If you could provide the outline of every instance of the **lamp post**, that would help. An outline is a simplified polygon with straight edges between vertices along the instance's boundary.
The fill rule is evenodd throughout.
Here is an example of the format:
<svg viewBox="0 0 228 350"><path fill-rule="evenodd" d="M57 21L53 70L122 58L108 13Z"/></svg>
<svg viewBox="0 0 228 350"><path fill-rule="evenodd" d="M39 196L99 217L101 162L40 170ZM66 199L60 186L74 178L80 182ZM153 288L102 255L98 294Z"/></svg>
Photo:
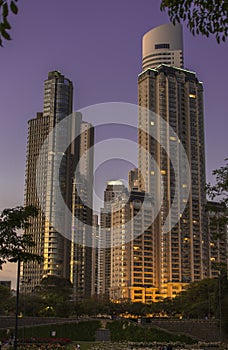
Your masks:
<svg viewBox="0 0 228 350"><path fill-rule="evenodd" d="M18 264L17 269L17 281L16 298L16 305L15 322L15 329L14 334L15 332L14 339L14 350L17 350L18 340L18 324L19 306L19 297L20 279L20 268L21 264L20 257L18 257L17 264Z"/></svg>
<svg viewBox="0 0 228 350"><path fill-rule="evenodd" d="M13 258L9 259L9 262L12 262L17 263L17 275L16 292L16 304L15 321L14 336L14 340L13 349L16 350L17 350L18 340L18 324L19 306L19 297L20 279L20 273L21 261L19 253L18 256Z"/></svg>
<svg viewBox="0 0 228 350"><path fill-rule="evenodd" d="M219 333L220 343L222 340L222 308L221 291L221 271L219 271L218 281L219 285L218 287L219 287L218 295L219 297Z"/></svg>

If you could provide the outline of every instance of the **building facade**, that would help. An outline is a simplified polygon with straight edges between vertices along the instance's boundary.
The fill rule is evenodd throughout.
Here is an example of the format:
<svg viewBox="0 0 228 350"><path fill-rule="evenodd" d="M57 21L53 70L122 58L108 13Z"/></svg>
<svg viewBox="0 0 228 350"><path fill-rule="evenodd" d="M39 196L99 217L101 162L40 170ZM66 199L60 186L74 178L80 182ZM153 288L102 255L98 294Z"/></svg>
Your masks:
<svg viewBox="0 0 228 350"><path fill-rule="evenodd" d="M113 199L117 197L126 191L126 190L121 180L115 180L111 181L107 181L106 188L104 192L104 208L101 208L100 217L100 238L99 261L100 266L99 273L99 295L104 297L108 297L110 288L111 272L111 204Z"/></svg>
<svg viewBox="0 0 228 350"><path fill-rule="evenodd" d="M79 162L76 166L73 182L72 205L72 234L71 243L70 266L70 279L73 285L74 297L75 300L79 300L90 297L93 292L91 283L93 274L92 268L93 246L93 212L92 207L93 203L93 156L94 134L94 127L89 123L81 121L80 129L79 150Z"/></svg>
<svg viewBox="0 0 228 350"><path fill-rule="evenodd" d="M139 190L143 190L151 195L155 203L160 203L160 209L155 221L156 243L156 285L163 297L172 296L181 291L187 283L202 279L208 275L207 262L207 242L205 208L206 201L205 190L204 112L203 103L203 87L195 73L181 68L183 61L180 54L180 62L175 67L175 60L166 64L165 56L159 60L159 65L154 68L155 61L147 62L143 61L143 71L138 78L138 90L139 106L151 111L152 114L139 111L139 130L138 134L139 150L138 166L140 174L145 176L139 176ZM164 34L173 25L167 25L153 29L145 39L149 47L149 39L152 48L159 43L167 43L177 40L179 44L175 47L181 52L182 33L180 34L181 26ZM180 159L178 143L182 143L188 159L191 176L190 198L184 196L184 187L189 186L184 180L187 175L186 170ZM163 229L169 213L169 231ZM184 212L179 211L183 201L186 205ZM167 150L173 155L171 163ZM173 206L174 197L177 193L177 200ZM170 132L170 126L177 136ZM151 156L156 163L151 162ZM153 33L157 34L153 38Z"/></svg>
<svg viewBox="0 0 228 350"><path fill-rule="evenodd" d="M44 84L44 102L43 113L38 113L36 118L29 121L29 125L27 149L26 174L25 205L35 205L39 210L38 216L32 221L28 231L32 236L35 244L31 251L44 257L43 261L40 265L35 262L24 263L22 271L22 289L29 293L41 282L42 278L50 275L70 279L74 287L74 293L89 296L91 292L91 243L86 250L85 246L91 239L91 233L84 229L84 222L92 229L92 182L91 178L93 170L93 153L85 151L93 145L94 133L92 125L82 121L81 113L76 113L73 118L64 119L72 113L73 83L58 71L53 71L48 74L48 78ZM72 135L78 135L67 149L60 152L61 145L65 145ZM64 201L65 209L59 206L58 199L58 188ZM39 171L37 176L37 161L41 151L43 160L39 164ZM65 232L58 232L57 225L59 221ZM75 214L79 219L76 226L77 231L75 234ZM72 217L66 216L67 209L72 213ZM80 261L77 272L75 273L76 262ZM53 132L56 125L60 125L57 131ZM37 185L39 185L39 199L37 192ZM64 120L68 121L63 124L58 124ZM44 142L49 136L49 143ZM79 162L81 156L83 160Z"/></svg>
<svg viewBox="0 0 228 350"><path fill-rule="evenodd" d="M154 226L151 225L153 214L153 208L151 198L146 195L145 192L132 191L129 193L123 192L121 196L115 198L112 203L111 214L111 273L110 298L115 302L131 301L136 302L150 302L158 300L159 296L157 294L155 268L155 243Z"/></svg>
<svg viewBox="0 0 228 350"><path fill-rule="evenodd" d="M72 113L73 83L58 71L53 71L48 74L48 78L44 84L44 102L43 113L38 113L36 118L29 121L29 127L27 149L26 176L25 205L36 205L40 210L37 218L33 221L29 231L33 238L35 245L33 252L44 257L43 262L39 265L35 262L24 263L22 271L23 287L27 292L31 292L34 287L39 284L42 278L51 275L65 278L69 278L69 254L70 244L69 239L64 237L53 227L52 223L55 222L55 217L63 214L58 212L58 208L55 203L56 191L56 186L60 186L63 197L68 207L71 208L71 182L70 169L72 157L71 150L67 150L62 156L62 160L59 180L59 184L55 183L55 179L54 172L59 171L55 166L60 156L56 150L57 144L61 142L61 137L66 137L67 130L63 130L62 135L56 134L43 152L45 153L40 171L41 176L37 180L36 166L40 151L43 144L48 135L61 120ZM43 206L40 209L40 201L37 195L37 181L40 181L41 194Z"/></svg>

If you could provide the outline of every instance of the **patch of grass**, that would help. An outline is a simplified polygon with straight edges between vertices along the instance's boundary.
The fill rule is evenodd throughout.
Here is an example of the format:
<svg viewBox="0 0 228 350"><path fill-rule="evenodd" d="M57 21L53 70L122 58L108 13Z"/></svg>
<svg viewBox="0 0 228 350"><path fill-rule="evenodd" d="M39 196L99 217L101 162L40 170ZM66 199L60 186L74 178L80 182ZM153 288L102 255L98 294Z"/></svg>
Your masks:
<svg viewBox="0 0 228 350"><path fill-rule="evenodd" d="M155 327L141 327L136 324L129 323L128 321L116 321L107 324L107 328L110 329L111 335L111 341L119 341L142 342L144 341L151 342L157 341L160 342L179 342L189 344L193 344L196 342L192 338L184 335L178 335L169 333L163 330L159 329Z"/></svg>
<svg viewBox="0 0 228 350"><path fill-rule="evenodd" d="M90 341L95 341L95 332L101 325L99 321L86 321L88 322L69 323L50 325L35 326L29 327L19 328L19 338L51 338L51 332L54 331L56 332L56 338L70 338L71 340Z"/></svg>

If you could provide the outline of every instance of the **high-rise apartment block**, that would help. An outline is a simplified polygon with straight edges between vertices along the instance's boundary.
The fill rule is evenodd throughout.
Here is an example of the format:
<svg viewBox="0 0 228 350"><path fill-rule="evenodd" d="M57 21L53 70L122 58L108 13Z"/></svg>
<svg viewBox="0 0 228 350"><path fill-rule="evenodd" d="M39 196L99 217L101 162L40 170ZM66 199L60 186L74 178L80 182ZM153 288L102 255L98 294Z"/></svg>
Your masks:
<svg viewBox="0 0 228 350"><path fill-rule="evenodd" d="M157 290L156 286L155 263L154 257L156 253L154 226L151 224L153 216L153 208L151 200L144 192L133 191L129 193L125 191L122 195L115 198L112 203L111 208L111 273L110 294L111 300L118 301L131 300L135 302L150 302L156 300L156 294Z"/></svg>
<svg viewBox="0 0 228 350"><path fill-rule="evenodd" d="M39 284L42 278L50 274L67 278L69 277L69 244L68 240L59 234L51 224L54 219L55 215L58 215L56 206L54 204L56 185L53 181L55 168L54 165L58 159L55 153L56 144L53 142L46 151L43 158L42 169L42 200L46 207L41 209L39 214L29 229L35 243L35 253L43 255L44 259L40 266L35 262L23 264L23 273L24 287L29 293L35 286ZM26 178L25 206L32 204L40 207L39 199L37 193L36 165L39 155L42 146L49 133L57 123L72 112L72 104L73 86L71 81L67 79L58 71L49 72L48 78L45 82L44 86L44 108L43 113L38 113L36 118L29 121L29 127L27 149ZM70 159L70 155L68 151L63 157L62 170L63 176L60 180L60 186L64 186L65 190L63 192L64 200L68 201L67 205L72 205L69 203L70 189L70 177L66 178L66 174Z"/></svg>
<svg viewBox="0 0 228 350"><path fill-rule="evenodd" d="M76 168L73 180L72 207L72 229L71 244L70 267L70 279L73 285L74 295L75 300L79 300L85 297L90 297L91 295L92 264L93 240L93 212L92 208L93 194L93 156L94 134L94 127L89 123L81 121L80 130L79 155L79 161L76 165Z"/></svg>
<svg viewBox="0 0 228 350"><path fill-rule="evenodd" d="M206 263L206 233L205 206L206 202L205 193L205 164L204 131L203 88L195 73L181 68L183 62L181 56L182 48L181 44L182 40L181 28L178 24L176 29L171 23L154 29L144 36L144 43L148 49L148 55L166 48L172 55L172 50L179 52L179 63L174 60L167 61L164 54L157 56L160 60L156 62L154 58L145 65L145 58L143 62L143 71L138 78L138 90L139 106L155 113L152 114L139 110L139 131L138 135L139 149L139 172L145 176L139 176L139 189L151 195L155 203L160 203L160 209L155 221L156 261L156 285L163 296L172 296L189 282L199 280L205 277L208 273ZM180 158L178 143L181 142L185 150L189 164L191 176L191 183L189 199L184 197L181 189L188 186L184 181L186 171ZM164 225L170 211L171 213L169 224L171 230L164 230ZM180 212L180 208L184 201L186 205L184 212ZM175 194L177 194L177 201L173 204ZM170 131L170 127L174 130L176 137ZM150 162L150 156L154 159L156 163ZM172 154L172 163L169 155Z"/></svg>
<svg viewBox="0 0 228 350"><path fill-rule="evenodd" d="M112 181L108 181L106 188L104 192L104 208L101 208L100 217L100 247L99 252L100 256L99 261L100 262L99 277L100 284L99 285L99 294L105 296L109 296L111 275L111 206L113 199L121 195L126 190L124 186L122 181L118 180L114 180Z"/></svg>
<svg viewBox="0 0 228 350"><path fill-rule="evenodd" d="M99 293L100 279L99 281L100 275L100 255L99 234L99 230L98 215L93 215L92 239L92 269L91 288L91 295L96 297Z"/></svg>
<svg viewBox="0 0 228 350"><path fill-rule="evenodd" d="M93 129L91 124L82 122L80 113L76 114L76 120L73 118L56 132L51 133L57 125L72 113L73 89L73 83L58 71L48 73L48 78L44 84L44 104L43 113L38 113L36 118L29 121L29 126L27 150L26 177L25 205L35 205L40 209L38 217L33 220L28 232L32 235L35 245L32 251L44 257L43 262L39 265L35 262L24 263L22 274L24 291L30 292L41 282L42 278L52 275L69 279L76 286L75 275L72 271L75 259L72 247L72 241L73 217L76 212L75 208L80 196L82 197L83 217L84 221L88 220L91 227L92 219L92 194L91 187L82 188L85 183L92 183L89 179L93 171L93 154L84 151L93 144ZM90 294L91 286L91 274L83 272L80 276L83 280L79 284L86 287L79 292ZM67 219L63 209L58 206L58 188L60 188L61 194L66 206L72 213L72 220ZM77 131L80 134L67 149L60 152L61 146L67 140L72 133L76 135ZM83 252L82 265L89 266L87 260L91 262L91 256L88 258L88 252ZM43 160L39 165L39 176L37 176L37 161L41 151ZM65 230L64 234L57 229L55 223L60 221ZM80 165L81 175L77 168L81 154L85 155ZM49 141L44 148L44 142L49 135ZM37 192L37 180L39 184L39 199ZM79 172L78 176L75 175L75 169ZM77 237L79 244L81 237ZM88 233L83 233L85 238ZM76 190L77 181L79 186Z"/></svg>

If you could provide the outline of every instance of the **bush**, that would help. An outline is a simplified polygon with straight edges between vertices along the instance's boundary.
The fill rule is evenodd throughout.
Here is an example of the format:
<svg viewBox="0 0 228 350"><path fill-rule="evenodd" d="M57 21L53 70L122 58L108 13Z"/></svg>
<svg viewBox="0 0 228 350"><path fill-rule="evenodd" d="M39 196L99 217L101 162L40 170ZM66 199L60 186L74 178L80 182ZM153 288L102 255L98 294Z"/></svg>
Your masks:
<svg viewBox="0 0 228 350"><path fill-rule="evenodd" d="M116 321L107 324L107 328L110 329L111 335L111 341L125 341L140 342L145 341L152 342L156 341L163 342L175 342L177 341L189 344L193 344L195 341L191 338L187 336L183 335L177 335L166 332L155 327L141 327L136 324L132 324L127 321Z"/></svg>

